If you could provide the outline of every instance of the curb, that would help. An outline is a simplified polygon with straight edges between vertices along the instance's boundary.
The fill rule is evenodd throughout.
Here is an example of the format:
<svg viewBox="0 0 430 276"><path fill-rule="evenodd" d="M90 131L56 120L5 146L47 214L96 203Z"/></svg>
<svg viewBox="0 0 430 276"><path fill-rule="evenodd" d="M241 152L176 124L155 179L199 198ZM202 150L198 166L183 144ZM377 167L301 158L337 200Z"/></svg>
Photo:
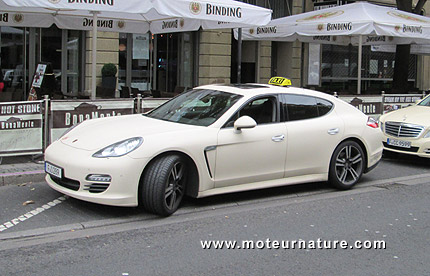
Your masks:
<svg viewBox="0 0 430 276"><path fill-rule="evenodd" d="M7 173L0 173L0 186L14 185L27 183L34 182L40 182L44 181L45 177L45 172L42 170L36 170L34 171L15 172Z"/></svg>

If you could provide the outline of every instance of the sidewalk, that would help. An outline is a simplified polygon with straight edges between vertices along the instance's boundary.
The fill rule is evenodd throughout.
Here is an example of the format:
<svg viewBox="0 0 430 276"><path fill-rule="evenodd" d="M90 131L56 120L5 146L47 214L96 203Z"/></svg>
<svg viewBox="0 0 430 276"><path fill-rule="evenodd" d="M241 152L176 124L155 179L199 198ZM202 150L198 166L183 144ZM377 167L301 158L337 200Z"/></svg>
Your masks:
<svg viewBox="0 0 430 276"><path fill-rule="evenodd" d="M28 183L33 182L39 182L44 181L45 174L44 171L43 157L40 157L34 160L33 160L32 156L21 156L17 157L3 157L0 164L0 186L13 185Z"/></svg>

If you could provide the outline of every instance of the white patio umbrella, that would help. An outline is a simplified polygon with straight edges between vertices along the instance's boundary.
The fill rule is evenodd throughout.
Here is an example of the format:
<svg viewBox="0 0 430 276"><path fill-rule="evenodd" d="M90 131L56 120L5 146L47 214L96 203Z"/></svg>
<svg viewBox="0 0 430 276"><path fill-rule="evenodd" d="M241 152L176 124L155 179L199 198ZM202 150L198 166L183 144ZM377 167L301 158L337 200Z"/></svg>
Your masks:
<svg viewBox="0 0 430 276"><path fill-rule="evenodd" d="M39 9L29 8L22 8L20 9L6 5L2 0L0 2L0 10L2 14L2 17L0 21L0 26L21 27L38 27L45 28L50 27L53 23L53 17L48 13L50 12L43 9Z"/></svg>
<svg viewBox="0 0 430 276"><path fill-rule="evenodd" d="M267 25L254 28L243 28L242 39L247 40L299 41L303 42L327 44L340 44L346 45L350 44L359 46L358 61L358 68L361 69L362 51L362 45L405 44L430 44L430 18L398 10L393 8L376 5L365 2L358 2L354 3L290 16L273 20ZM361 89L361 70L358 70L358 79L357 92L360 93Z"/></svg>
<svg viewBox="0 0 430 276"><path fill-rule="evenodd" d="M23 27L47 28L54 24L61 29L86 30L92 30L93 26L93 16L88 16L73 14L68 11L54 11L49 9L41 8L13 7L6 5L4 1L0 0L0 10L2 14L2 20L0 20L0 26ZM146 33L149 29L149 24L143 23L140 16L135 14L131 14L126 18L119 17L114 14L104 14L104 16L98 16L97 30L130 33Z"/></svg>
<svg viewBox="0 0 430 276"><path fill-rule="evenodd" d="M263 25L268 24L271 18L271 10L240 2L231 0L202 0L198 1L182 0L92 0L85 1L77 0L1 0L10 6L25 8L42 8L64 16L85 17L93 17L93 22L97 22L98 17L122 19L124 20L132 18L141 23L141 28L144 30L156 21L160 22L175 19L183 19L190 20L190 30L194 30L198 26L204 28L224 28ZM97 24L92 24L93 35L92 50L92 98L95 98L96 74Z"/></svg>

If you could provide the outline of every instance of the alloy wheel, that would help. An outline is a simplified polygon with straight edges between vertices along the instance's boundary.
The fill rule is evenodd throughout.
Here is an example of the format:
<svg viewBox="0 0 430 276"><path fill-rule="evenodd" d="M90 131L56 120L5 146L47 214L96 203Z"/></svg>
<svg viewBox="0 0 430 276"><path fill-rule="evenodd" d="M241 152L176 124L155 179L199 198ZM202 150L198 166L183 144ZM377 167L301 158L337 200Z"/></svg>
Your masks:
<svg viewBox="0 0 430 276"><path fill-rule="evenodd" d="M359 178L363 170L363 157L361 151L353 145L347 145L341 149L336 157L335 169L337 178L342 184L346 185L350 185L356 182Z"/></svg>
<svg viewBox="0 0 430 276"><path fill-rule="evenodd" d="M176 162L173 166L169 174L169 175L165 191L165 201L167 208L171 209L176 209L180 203L184 194L184 174L185 168L183 162Z"/></svg>

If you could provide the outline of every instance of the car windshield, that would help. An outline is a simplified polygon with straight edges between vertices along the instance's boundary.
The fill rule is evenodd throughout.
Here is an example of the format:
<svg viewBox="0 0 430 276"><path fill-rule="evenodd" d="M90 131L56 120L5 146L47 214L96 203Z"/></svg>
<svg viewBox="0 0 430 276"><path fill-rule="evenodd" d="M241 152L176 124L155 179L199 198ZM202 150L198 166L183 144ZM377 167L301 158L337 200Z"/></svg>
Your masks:
<svg viewBox="0 0 430 276"><path fill-rule="evenodd" d="M208 126L215 122L220 117L235 103L243 96L235 94L215 90L201 89L197 89L183 93L147 114L148 117L168 121L201 126Z"/></svg>
<svg viewBox="0 0 430 276"><path fill-rule="evenodd" d="M426 98L417 104L420 106L430 106L430 97L428 97Z"/></svg>

